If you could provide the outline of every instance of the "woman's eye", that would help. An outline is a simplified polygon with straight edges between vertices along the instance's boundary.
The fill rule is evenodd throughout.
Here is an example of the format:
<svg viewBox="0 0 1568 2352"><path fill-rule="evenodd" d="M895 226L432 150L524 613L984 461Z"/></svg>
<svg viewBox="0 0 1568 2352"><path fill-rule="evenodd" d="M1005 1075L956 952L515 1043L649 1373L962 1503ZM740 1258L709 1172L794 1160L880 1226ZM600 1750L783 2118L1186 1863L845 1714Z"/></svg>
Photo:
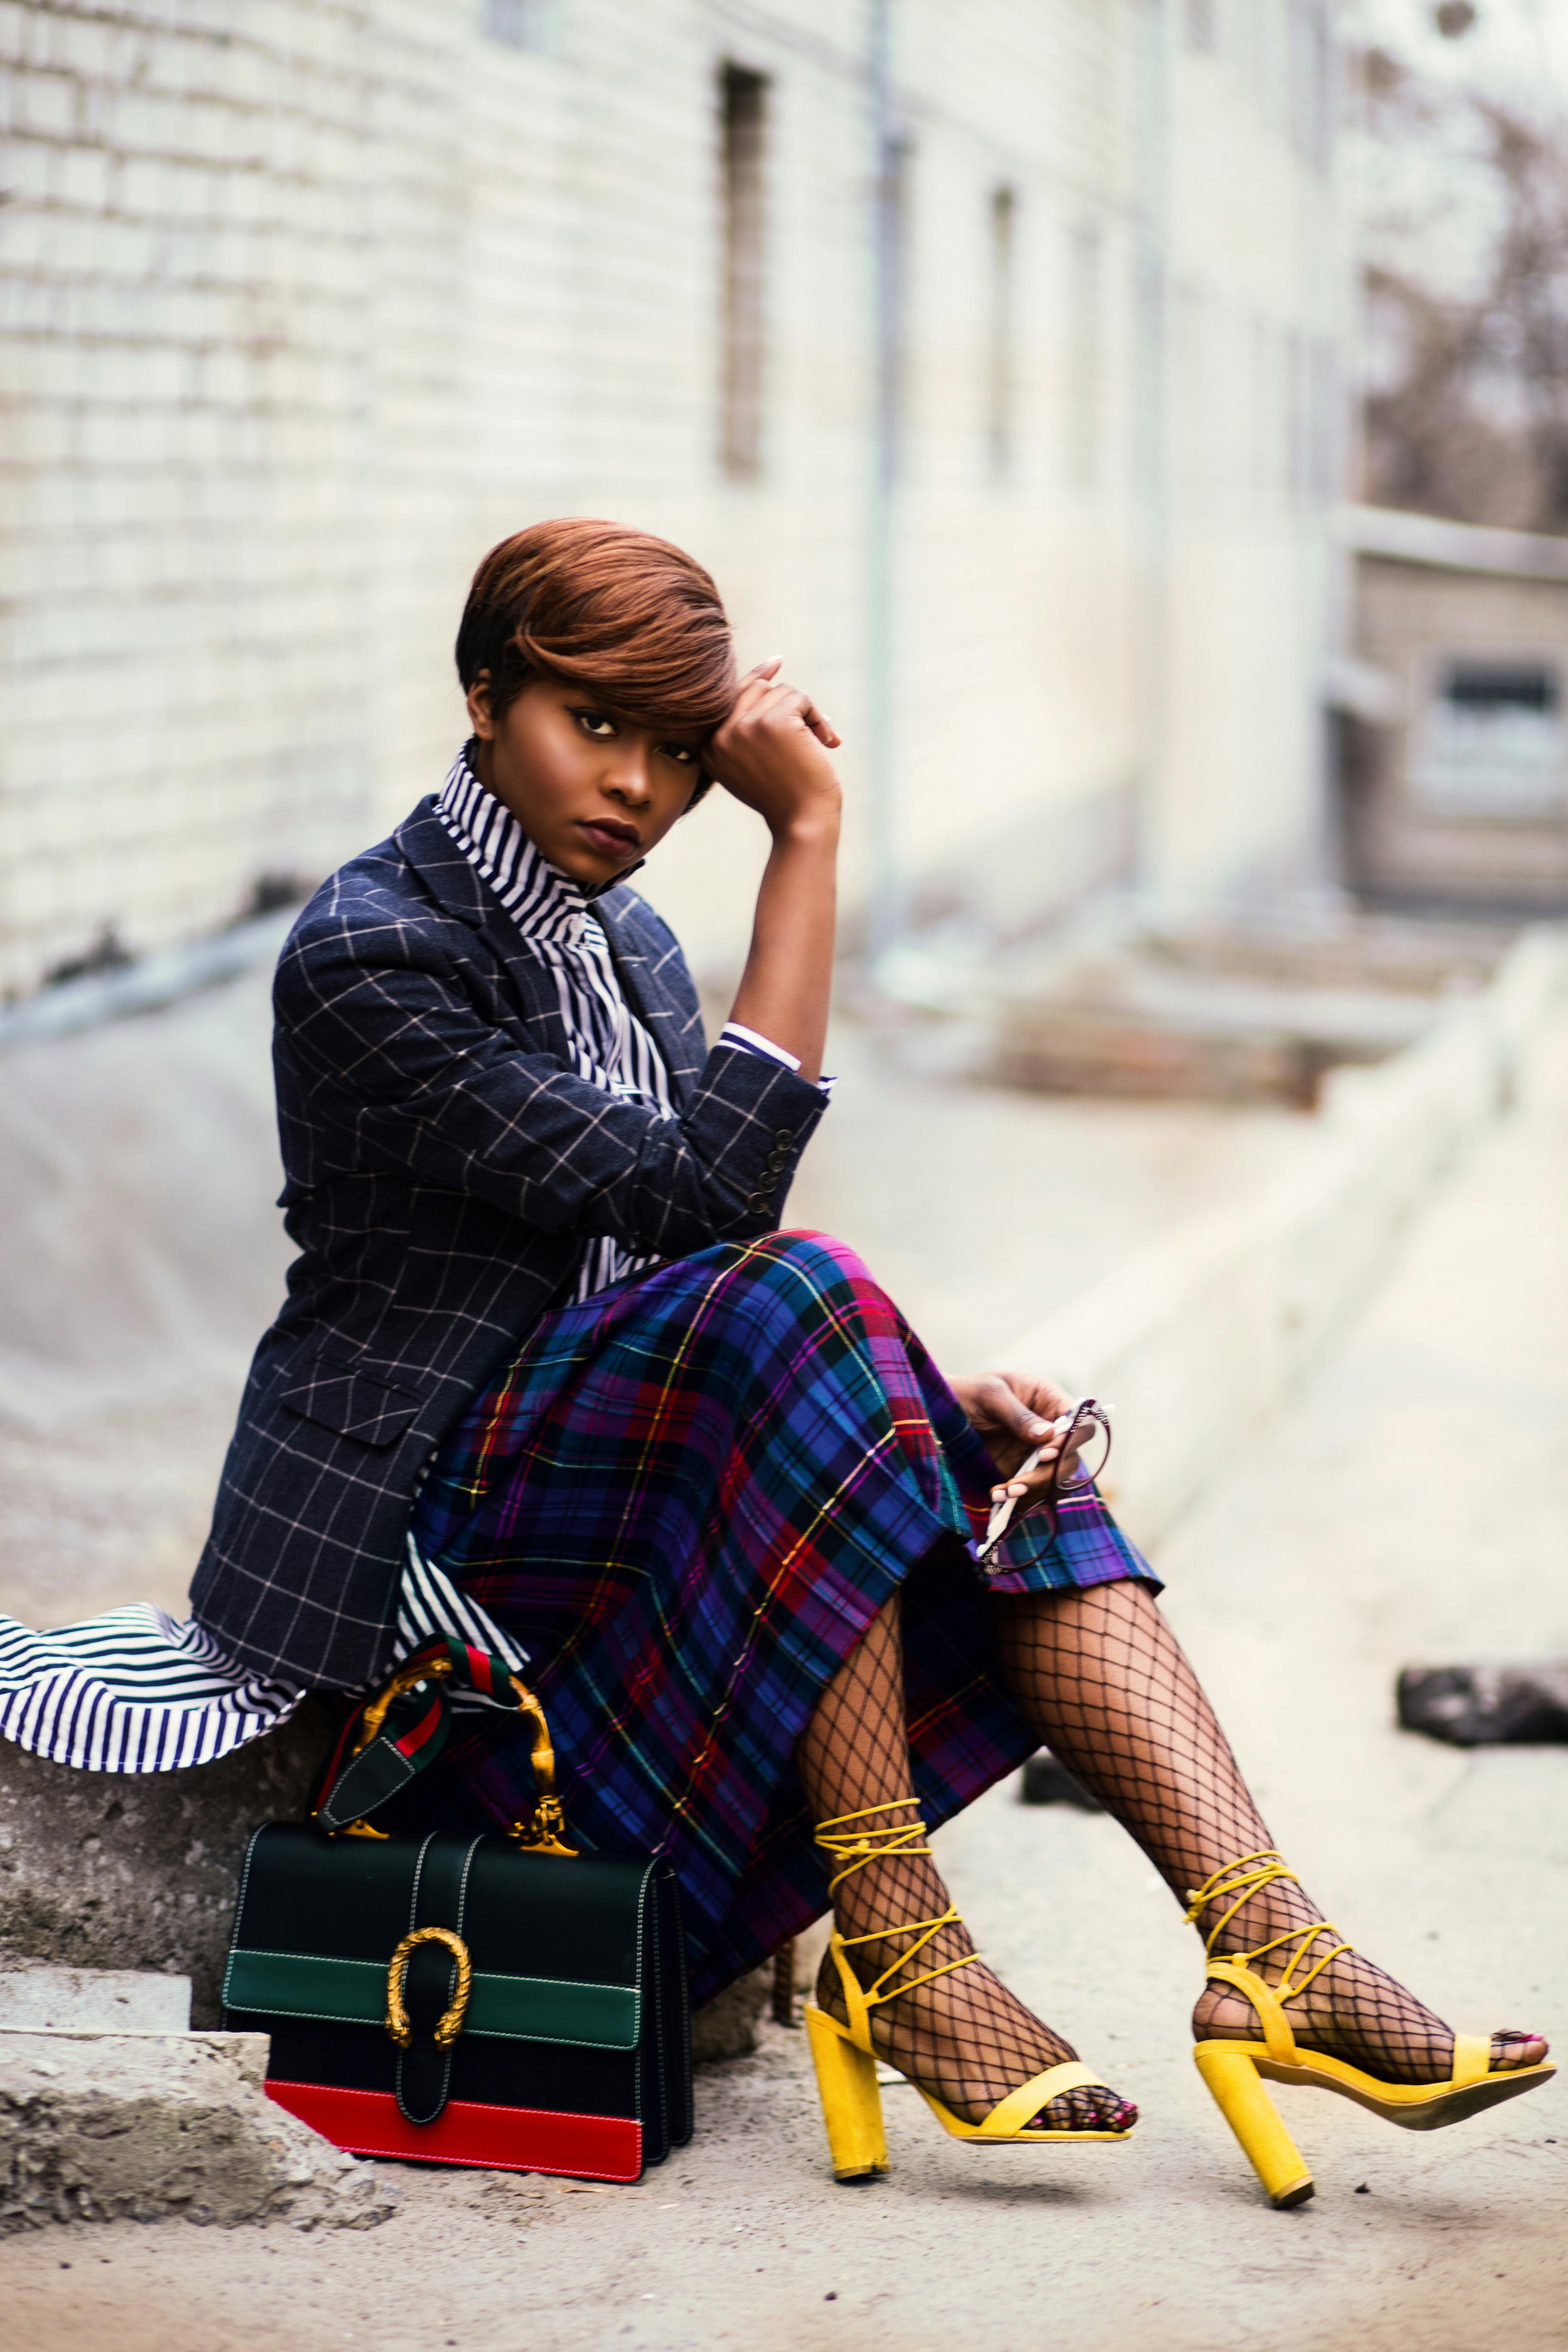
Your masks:
<svg viewBox="0 0 1568 2352"><path fill-rule="evenodd" d="M659 747L661 754L685 765L696 765L698 755L690 747L678 743L668 743Z"/></svg>
<svg viewBox="0 0 1568 2352"><path fill-rule="evenodd" d="M573 714L584 733L594 740L604 740L612 739L616 732L615 723L604 714L590 710L578 710Z"/></svg>

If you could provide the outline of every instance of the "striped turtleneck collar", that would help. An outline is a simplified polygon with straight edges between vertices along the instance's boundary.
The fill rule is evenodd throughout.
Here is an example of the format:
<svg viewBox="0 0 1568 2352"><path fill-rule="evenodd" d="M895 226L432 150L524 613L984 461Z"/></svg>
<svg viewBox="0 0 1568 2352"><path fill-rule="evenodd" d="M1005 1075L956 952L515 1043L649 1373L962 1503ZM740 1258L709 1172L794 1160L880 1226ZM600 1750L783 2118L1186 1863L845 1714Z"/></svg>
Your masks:
<svg viewBox="0 0 1568 2352"><path fill-rule="evenodd" d="M626 877L620 876L600 885L584 885L546 862L515 815L481 783L472 769L467 745L455 761L436 803L435 814L459 850L494 891L521 929L530 936L573 947L580 946L590 905Z"/></svg>

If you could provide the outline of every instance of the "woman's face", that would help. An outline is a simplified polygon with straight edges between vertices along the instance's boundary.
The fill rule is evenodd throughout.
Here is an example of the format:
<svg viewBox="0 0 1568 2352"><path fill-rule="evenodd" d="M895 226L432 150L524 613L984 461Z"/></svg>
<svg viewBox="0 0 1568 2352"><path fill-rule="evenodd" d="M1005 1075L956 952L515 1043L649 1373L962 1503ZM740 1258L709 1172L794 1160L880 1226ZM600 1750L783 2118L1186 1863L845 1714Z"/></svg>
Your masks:
<svg viewBox="0 0 1568 2352"><path fill-rule="evenodd" d="M701 730L657 730L635 724L603 706L589 688L542 678L530 682L497 721L491 711L488 676L483 673L467 698L477 744L476 768L479 780L516 817L548 863L586 886L603 885L647 856L683 815L700 778Z"/></svg>

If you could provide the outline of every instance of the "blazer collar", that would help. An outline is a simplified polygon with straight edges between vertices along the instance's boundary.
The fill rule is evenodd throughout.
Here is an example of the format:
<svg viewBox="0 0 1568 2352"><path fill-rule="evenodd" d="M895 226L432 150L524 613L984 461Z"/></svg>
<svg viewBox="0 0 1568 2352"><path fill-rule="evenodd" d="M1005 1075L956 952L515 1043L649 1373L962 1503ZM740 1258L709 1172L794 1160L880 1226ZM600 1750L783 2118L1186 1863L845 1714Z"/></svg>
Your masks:
<svg viewBox="0 0 1568 2352"><path fill-rule="evenodd" d="M422 798L411 814L395 831L392 840L444 909L476 930L484 929L492 914L510 923L496 897L435 815L435 794ZM512 936L517 939L516 926L511 925Z"/></svg>
<svg viewBox="0 0 1568 2352"><path fill-rule="evenodd" d="M465 856L435 814L435 795L426 797L394 833L394 842L443 910L466 924L483 940L503 970L520 1013L531 1023L542 1017L563 1051L566 1034L553 988L541 988L542 966L495 892Z"/></svg>

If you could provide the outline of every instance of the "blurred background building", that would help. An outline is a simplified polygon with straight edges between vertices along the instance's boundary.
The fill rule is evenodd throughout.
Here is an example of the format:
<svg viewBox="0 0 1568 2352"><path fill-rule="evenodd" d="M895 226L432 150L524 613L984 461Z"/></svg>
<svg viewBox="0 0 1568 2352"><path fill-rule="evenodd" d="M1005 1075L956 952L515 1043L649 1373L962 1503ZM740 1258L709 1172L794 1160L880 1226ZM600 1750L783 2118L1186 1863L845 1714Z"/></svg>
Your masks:
<svg viewBox="0 0 1568 2352"><path fill-rule="evenodd" d="M1344 535L1354 562L1351 665L1341 672L1343 877L1370 903L1418 915L1448 912L1509 921L1568 907L1568 12L1533 0L1362 1L1353 12L1344 177L1362 273L1360 447Z"/></svg>
<svg viewBox="0 0 1568 2352"><path fill-rule="evenodd" d="M850 906L864 936L957 912L994 937L1021 931L1116 880L1165 908L1208 908L1331 879L1322 678L1347 625L1334 503L1350 274L1334 178L1339 58L1324 0L3 0L0 41L10 113L0 226L5 407L0 672L0 988L14 998L60 974L201 935L308 887L437 785L463 731L448 652L468 575L488 544L541 515L596 511L668 532L720 577L747 660L779 651L840 723L851 793ZM721 972L742 947L758 847L751 821L716 794L648 879L703 968Z"/></svg>

